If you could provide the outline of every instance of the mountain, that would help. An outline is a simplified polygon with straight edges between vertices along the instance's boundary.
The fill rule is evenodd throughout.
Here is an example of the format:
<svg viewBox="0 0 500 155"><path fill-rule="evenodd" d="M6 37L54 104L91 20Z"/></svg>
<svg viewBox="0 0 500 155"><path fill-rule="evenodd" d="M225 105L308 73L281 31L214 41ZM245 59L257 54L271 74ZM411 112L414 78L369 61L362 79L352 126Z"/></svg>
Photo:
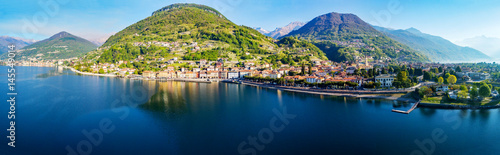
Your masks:
<svg viewBox="0 0 500 155"><path fill-rule="evenodd" d="M20 49L35 42L35 40L31 40L20 38L5 36L0 36L0 54L8 52L9 49L8 48L9 45L12 44L16 45L16 49Z"/></svg>
<svg viewBox="0 0 500 155"><path fill-rule="evenodd" d="M375 59L382 60L416 61L428 61L428 59L407 46L400 43L386 36L372 27L357 16L353 14L341 14L333 12L319 16L315 18L297 30L290 32L287 36L291 36L312 41L317 46L324 51L329 59L337 61L352 61L357 58L369 56L373 56Z"/></svg>
<svg viewBox="0 0 500 155"><path fill-rule="evenodd" d="M302 27L305 23L300 22L296 21L297 22L293 22L285 26L280 28L276 28L275 30L265 34L266 35L276 39L281 38L281 37L286 35L292 31L296 30Z"/></svg>
<svg viewBox="0 0 500 155"><path fill-rule="evenodd" d="M374 26L376 29L393 39L410 47L418 51L424 55L428 57L433 61L440 62L459 62L478 61L489 60L490 57L475 49L468 47L462 47L455 44L441 37L423 33L415 28L411 28L404 30L396 30L379 27Z"/></svg>
<svg viewBox="0 0 500 155"><path fill-rule="evenodd" d="M63 59L67 58L76 57L96 49L98 46L89 41L71 34L63 31L54 35L47 39L40 41L34 43L25 47L18 51L18 57L22 57L25 56L29 58L36 58L34 57L45 59Z"/></svg>
<svg viewBox="0 0 500 155"><path fill-rule="evenodd" d="M463 39L465 40L454 42L459 45L471 47L479 50L493 58L500 58L500 38L491 37L481 36L476 36L478 37Z"/></svg>
<svg viewBox="0 0 500 155"><path fill-rule="evenodd" d="M271 32L260 27L255 27L254 29L261 33L262 34L266 35L270 33Z"/></svg>
<svg viewBox="0 0 500 155"><path fill-rule="evenodd" d="M195 4L173 4L160 9L156 11L150 16L138 22L131 25L119 32L109 38L101 47L99 62L115 62L121 60L132 60L136 59L140 56L147 60L151 60L157 58L164 58L169 59L175 57L181 58L185 60L196 60L205 59L213 61L219 58L227 58L231 61L248 60L253 60L274 61L277 57L266 59L272 55L278 55L282 51L272 38L266 36L251 28L234 24L216 10L207 6ZM301 53L297 52L294 56L305 56L310 54L309 50ZM327 58L317 54L312 58L325 59Z"/></svg>

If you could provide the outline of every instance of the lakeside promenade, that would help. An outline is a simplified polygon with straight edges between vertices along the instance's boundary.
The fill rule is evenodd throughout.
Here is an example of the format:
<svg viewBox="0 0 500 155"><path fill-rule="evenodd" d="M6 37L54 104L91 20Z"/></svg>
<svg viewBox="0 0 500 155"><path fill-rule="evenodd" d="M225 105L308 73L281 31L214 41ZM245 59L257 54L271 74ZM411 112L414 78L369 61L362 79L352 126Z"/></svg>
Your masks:
<svg viewBox="0 0 500 155"><path fill-rule="evenodd" d="M299 87L281 86L264 84L260 83L246 81L242 81L241 84L258 87L268 88L272 89L276 89L286 91L304 93L320 95L325 95L341 97L357 98L370 99L380 99L393 100L405 102L415 102L415 100L411 98L398 97L392 96L381 96L383 95L400 94L407 93L407 91L374 91L352 90L338 90L318 89L314 89Z"/></svg>

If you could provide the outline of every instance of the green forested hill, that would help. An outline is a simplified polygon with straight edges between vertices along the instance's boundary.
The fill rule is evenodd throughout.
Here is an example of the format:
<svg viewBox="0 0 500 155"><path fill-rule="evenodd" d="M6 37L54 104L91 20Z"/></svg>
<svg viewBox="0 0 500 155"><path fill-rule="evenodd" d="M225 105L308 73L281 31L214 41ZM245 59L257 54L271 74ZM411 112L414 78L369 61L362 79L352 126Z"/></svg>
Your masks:
<svg viewBox="0 0 500 155"><path fill-rule="evenodd" d="M237 25L228 20L216 10L206 6L194 4L173 4L156 11L149 17L129 26L123 30L112 36L103 44L99 62L115 62L121 60L132 60L140 56L147 60L158 58L163 58L178 57L187 60L196 60L203 59L214 60L218 58L227 58L234 61L241 60L255 60L264 59L270 56L284 51L285 49L278 46L273 38L268 37L249 27ZM327 58L320 55L321 52L315 51L312 58L325 59ZM300 56L308 55L312 52L294 52Z"/></svg>
<svg viewBox="0 0 500 155"><path fill-rule="evenodd" d="M35 57L45 59L62 59L80 56L97 48L97 46L89 41L71 34L63 31L54 35L49 38L32 44L24 47L18 53L17 57Z"/></svg>
<svg viewBox="0 0 500 155"><path fill-rule="evenodd" d="M325 52L329 59L337 61L352 61L355 56L363 57L364 56L372 56L378 59L389 59L404 61L428 61L428 58L416 52L407 46L396 41L388 37L376 30L368 24L355 15L351 14L328 13L317 17L312 20L299 29L291 32L286 36L293 36L302 39L309 40Z"/></svg>

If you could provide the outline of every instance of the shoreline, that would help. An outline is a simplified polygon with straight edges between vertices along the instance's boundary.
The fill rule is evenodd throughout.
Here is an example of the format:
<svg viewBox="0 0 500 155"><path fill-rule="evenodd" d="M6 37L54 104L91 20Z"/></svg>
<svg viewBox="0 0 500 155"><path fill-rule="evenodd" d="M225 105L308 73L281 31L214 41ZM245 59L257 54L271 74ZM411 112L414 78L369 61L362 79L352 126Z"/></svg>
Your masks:
<svg viewBox="0 0 500 155"><path fill-rule="evenodd" d="M246 85L266 88L275 89L286 91L303 93L320 95L324 95L342 97L358 98L367 99L381 99L398 101L405 102L416 102L416 100L410 98L406 98L389 96L384 96L376 95L377 92L363 92L358 94L345 92L341 93L337 92L322 92L310 90L303 90L288 88L282 88L264 85L262 84L251 84L253 83L243 81L241 84ZM154 80L160 82L168 81L189 82L200 82L205 83L218 82L222 82L222 80L216 80L208 82L206 79L185 79L173 78L175 79L159 80ZM67 68L74 72L84 75L100 76L109 77L118 77L117 75L101 74L90 73L84 72L79 71L71 67L64 66L62 67ZM389 95L392 94L403 94L409 91L401 91L399 92L385 92L383 93ZM140 79L146 81L150 81L150 79Z"/></svg>
<svg viewBox="0 0 500 155"><path fill-rule="evenodd" d="M75 69L71 67L63 66L61 67L69 69L72 71L80 74L86 75L97 76L112 77L117 77L117 75L105 74L100 74L92 73L82 72Z"/></svg>
<svg viewBox="0 0 500 155"><path fill-rule="evenodd" d="M305 93L309 94L324 95L340 97L360 98L361 99L381 99L398 101L405 102L416 102L416 100L415 99L400 97L386 96L382 96L374 94L365 94L359 93L361 94L349 93L328 92L315 91L313 90L302 90L290 88L277 87L260 84L253 83L247 82L241 82L241 84L246 85L252 86L265 88L274 89L285 91L294 92ZM402 94L400 93L387 93L390 94Z"/></svg>
<svg viewBox="0 0 500 155"><path fill-rule="evenodd" d="M279 86L275 86L245 81L243 81L239 84L245 85L285 91L302 93L318 95L326 95L330 96L343 97L365 99L376 99L389 100L403 102L417 102L417 100L411 98L388 96L383 96L381 95L402 94L407 93L411 90L395 91L389 91L383 92L379 91L371 92L368 91L355 93L353 92L337 92L343 90L334 90L329 92L322 90L317 91L315 90L308 90L292 88L286 88ZM461 110L468 109L472 110L481 109L500 109L500 105L486 106L455 105L429 104L431 103L421 103L417 106L420 108L441 109ZM221 82L225 82L219 79L217 80L206 81L206 79L188 79L174 78L172 79L162 80L158 80L154 79L154 81L163 82L168 81L187 82L204 83ZM65 68L67 68L76 73L84 75L98 76L109 77L118 77L117 75L103 74L98 74L92 73L82 72L70 67L62 66ZM151 81L151 79L140 79L146 81Z"/></svg>
<svg viewBox="0 0 500 155"><path fill-rule="evenodd" d="M452 105L440 104L424 103L420 103L418 107L428 108L433 109L443 109L460 110L473 110L490 109L499 109L500 107L500 105L486 106L481 106L463 105Z"/></svg>

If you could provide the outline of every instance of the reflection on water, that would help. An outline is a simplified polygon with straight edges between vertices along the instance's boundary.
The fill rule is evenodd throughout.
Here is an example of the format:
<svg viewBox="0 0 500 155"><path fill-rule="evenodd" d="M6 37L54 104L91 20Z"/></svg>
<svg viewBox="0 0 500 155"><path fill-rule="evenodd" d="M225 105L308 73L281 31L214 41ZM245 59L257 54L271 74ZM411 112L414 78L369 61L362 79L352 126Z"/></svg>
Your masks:
<svg viewBox="0 0 500 155"><path fill-rule="evenodd" d="M47 78L55 76L66 75L68 75L71 74L67 72L68 70L69 69L65 69L62 67L54 67L54 70L51 70L45 73L39 74L35 77L38 78ZM65 70L67 71L65 72L64 72Z"/></svg>
<svg viewBox="0 0 500 155"><path fill-rule="evenodd" d="M161 82L158 85L156 93L150 97L149 101L144 104L140 105L140 107L148 110L164 112L169 118L175 118L184 113L187 111L186 101L185 100L180 92L173 89L177 88L172 86L173 83L167 82L169 83Z"/></svg>
<svg viewBox="0 0 500 155"><path fill-rule="evenodd" d="M428 108L418 108L420 112L423 116L429 117L434 115L436 113L436 109Z"/></svg>
<svg viewBox="0 0 500 155"><path fill-rule="evenodd" d="M500 151L495 145L500 143L500 123L499 110L448 110L420 108L408 115L391 112L394 106L406 109L412 105L383 100L358 99L321 95L315 95L234 84L220 83L197 83L142 81L92 76L79 76L71 71L57 68L18 67L20 77L25 80L17 83L20 91L17 117L20 143L14 153L5 152L7 145L0 145L0 154L67 154L65 147L69 145L75 147L83 140L88 140L87 136L82 134L82 130L99 129L99 121L105 118L111 119L116 127L112 134L105 134L101 145L94 147L92 154L238 154L237 147L243 141L248 141L248 137L258 137L261 132L270 127L270 121L282 115L286 106L286 113L296 115L282 131L274 134L274 138L259 154L409 154L420 147L414 143L416 139L423 141L431 137L435 128L441 128L449 139L443 143L436 144L435 154L495 154ZM6 122L8 117L0 117L0 122ZM128 114L127 119L121 119L122 114ZM0 109L9 109L8 104ZM275 125L280 125L282 120L278 120ZM134 103L141 104L137 109ZM269 136L264 132L264 138ZM275 114L274 109L280 112ZM119 104L114 104L119 99Z"/></svg>

